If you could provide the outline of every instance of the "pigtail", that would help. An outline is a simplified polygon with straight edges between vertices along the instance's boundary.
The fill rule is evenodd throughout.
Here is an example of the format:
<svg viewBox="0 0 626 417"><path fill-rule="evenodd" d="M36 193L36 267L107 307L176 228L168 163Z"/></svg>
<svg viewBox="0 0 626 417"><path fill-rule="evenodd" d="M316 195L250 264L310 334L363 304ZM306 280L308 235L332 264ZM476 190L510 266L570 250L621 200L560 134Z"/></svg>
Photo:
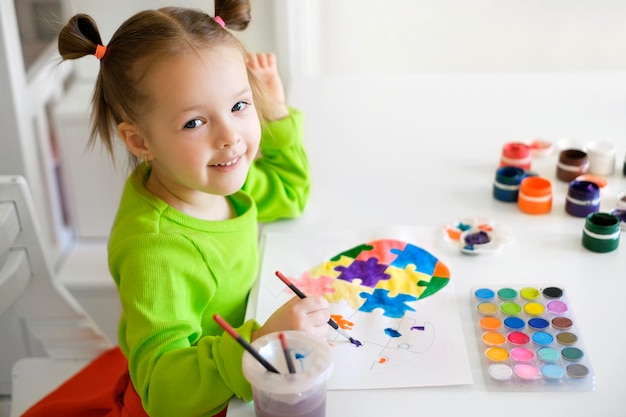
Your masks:
<svg viewBox="0 0 626 417"><path fill-rule="evenodd" d="M99 46L102 47L102 42L100 33L95 22L90 16L83 14L77 14L71 18L67 24L61 29L58 39L58 49L61 56L64 60L81 58L86 55L96 55Z"/></svg>
<svg viewBox="0 0 626 417"><path fill-rule="evenodd" d="M71 18L58 34L58 49L61 56L64 60L81 58L87 55L95 55L98 59L102 59L106 50L102 43L100 32L94 20L86 14L77 14ZM99 137L115 164L113 143L115 118L110 107L106 101L103 86L102 73L100 72L97 77L92 99L91 130L88 145L92 149Z"/></svg>
<svg viewBox="0 0 626 417"><path fill-rule="evenodd" d="M241 31L246 29L251 19L251 8L249 0L215 0L215 16L221 18L225 24L226 28L234 30Z"/></svg>

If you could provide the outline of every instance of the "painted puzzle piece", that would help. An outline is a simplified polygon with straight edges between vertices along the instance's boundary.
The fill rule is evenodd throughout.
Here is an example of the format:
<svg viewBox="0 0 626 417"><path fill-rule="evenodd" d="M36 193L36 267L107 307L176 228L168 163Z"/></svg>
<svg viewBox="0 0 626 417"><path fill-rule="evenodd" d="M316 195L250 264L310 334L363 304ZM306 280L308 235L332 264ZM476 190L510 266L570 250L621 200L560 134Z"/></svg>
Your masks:
<svg viewBox="0 0 626 417"><path fill-rule="evenodd" d="M312 277L326 276L336 278L341 274L336 269L337 266L349 266L354 262L354 258L344 257L346 256L341 256L334 261L326 261L314 268L309 271Z"/></svg>
<svg viewBox="0 0 626 417"><path fill-rule="evenodd" d="M335 278L322 275L315 278L308 272L304 272L299 278L292 281L296 287L298 287L302 292L308 296L322 296L326 294L334 292L333 284L335 280ZM286 287L284 291L294 294L291 289Z"/></svg>
<svg viewBox="0 0 626 417"><path fill-rule="evenodd" d="M335 269L342 272L337 279L351 282L356 279L360 279L360 284L364 286L374 288L380 280L388 280L391 276L385 272L388 266L384 264L379 264L376 258L370 258L366 262L355 260L350 266L337 266Z"/></svg>
<svg viewBox="0 0 626 417"><path fill-rule="evenodd" d="M333 285L333 292L329 293L324 296L329 303L338 304L344 302L348 304L352 309L357 310L363 303L363 299L360 295L360 293L364 292L364 288L357 283L340 280L334 280Z"/></svg>
<svg viewBox="0 0 626 417"><path fill-rule="evenodd" d="M402 241L389 239L382 239L368 243L373 248L370 250L363 250L355 259L366 261L371 257L377 258L379 263L389 265L398 257L392 252L392 249L396 249L401 251L405 249L407 243Z"/></svg>
<svg viewBox="0 0 626 417"><path fill-rule="evenodd" d="M373 293L362 292L359 295L366 300L359 309L359 311L366 312L372 312L375 308L380 308L384 310L384 315L388 317L397 318L402 318L407 311L415 311L415 309L407 305L406 302L417 301L416 297L406 294L400 294L394 297L389 297L388 295L389 291L384 289L375 289Z"/></svg>
<svg viewBox="0 0 626 417"><path fill-rule="evenodd" d="M356 259L362 251L368 251L375 248L370 244L362 244L357 246L356 246L346 251L342 252L330 259L332 261L337 261L343 256L354 259Z"/></svg>
<svg viewBox="0 0 626 417"><path fill-rule="evenodd" d="M388 290L391 297L399 294L408 294L419 298L425 289L417 284L421 281L426 281L430 279L430 275L419 272L413 270L413 265L406 269L402 269L391 267L387 268L386 273L391 274L391 279L384 281L379 281L376 288L384 289Z"/></svg>
<svg viewBox="0 0 626 417"><path fill-rule="evenodd" d="M441 277L433 276L427 281L419 281L417 285L424 289L418 299L423 299L434 294L440 290L447 285L450 281L448 277Z"/></svg>
<svg viewBox="0 0 626 417"><path fill-rule="evenodd" d="M407 244L404 250L393 249L390 251L398 256L390 265L404 270L408 265L412 264L416 266L416 271L431 275L434 273L436 265L438 261L437 258L425 250L411 244Z"/></svg>

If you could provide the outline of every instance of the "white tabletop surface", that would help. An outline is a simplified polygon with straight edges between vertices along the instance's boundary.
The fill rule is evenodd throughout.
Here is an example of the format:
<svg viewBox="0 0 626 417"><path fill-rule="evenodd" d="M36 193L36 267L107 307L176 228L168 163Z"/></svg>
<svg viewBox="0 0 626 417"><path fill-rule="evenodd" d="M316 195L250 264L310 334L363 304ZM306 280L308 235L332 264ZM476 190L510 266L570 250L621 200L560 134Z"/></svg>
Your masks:
<svg viewBox="0 0 626 417"><path fill-rule="evenodd" d="M626 188L622 169L626 148L626 73L610 74L510 74L454 75L317 76L296 78L290 88L290 103L306 113L306 140L313 180L311 199L305 214L300 219L265 225L266 232L306 233L397 225L438 227L464 217L485 216L511 226L513 242L494 255L469 256L449 251L444 253L454 280L474 384L459 386L328 392L327 416L435 415L440 416L479 415L536 416L626 416L626 361L623 356L626 341L623 307L626 303L626 237L615 252L601 254L590 252L580 245L584 219L569 216L564 209L567 184L556 179L556 153L533 161L532 170L552 181L554 196L552 212L543 216L520 213L515 203L503 203L492 198L492 183L504 142L538 138L556 143L563 137L582 145L596 140L612 143L617 149L616 170L601 193L601 212L616 207L618 193ZM502 286L539 283L560 285L566 289L596 377L596 390L581 392L493 392L484 382L470 303L470 289L477 285ZM234 400L229 407L229 417L254 416L253 405Z"/></svg>

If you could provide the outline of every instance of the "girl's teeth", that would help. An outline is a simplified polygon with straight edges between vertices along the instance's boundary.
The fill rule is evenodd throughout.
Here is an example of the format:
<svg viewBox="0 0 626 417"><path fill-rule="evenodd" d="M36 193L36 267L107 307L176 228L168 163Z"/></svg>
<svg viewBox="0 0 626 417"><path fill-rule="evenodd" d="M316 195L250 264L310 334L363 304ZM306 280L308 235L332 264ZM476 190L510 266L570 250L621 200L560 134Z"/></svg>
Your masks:
<svg viewBox="0 0 626 417"><path fill-rule="evenodd" d="M239 158L234 159L236 160L229 161L225 163L217 164L215 165L218 166L228 166L232 165L237 162Z"/></svg>

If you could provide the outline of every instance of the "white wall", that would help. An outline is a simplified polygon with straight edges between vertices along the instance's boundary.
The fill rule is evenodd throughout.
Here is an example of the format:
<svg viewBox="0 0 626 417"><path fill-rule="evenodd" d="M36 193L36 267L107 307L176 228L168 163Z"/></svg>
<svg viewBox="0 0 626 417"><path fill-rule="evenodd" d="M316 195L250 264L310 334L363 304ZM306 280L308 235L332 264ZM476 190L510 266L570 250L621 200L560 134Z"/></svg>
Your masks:
<svg viewBox="0 0 626 417"><path fill-rule="evenodd" d="M624 71L626 67L626 2L621 0L339 0L288 0L284 2L296 8L292 16L306 32L308 49L293 48L298 63L307 73L393 73L437 72Z"/></svg>

